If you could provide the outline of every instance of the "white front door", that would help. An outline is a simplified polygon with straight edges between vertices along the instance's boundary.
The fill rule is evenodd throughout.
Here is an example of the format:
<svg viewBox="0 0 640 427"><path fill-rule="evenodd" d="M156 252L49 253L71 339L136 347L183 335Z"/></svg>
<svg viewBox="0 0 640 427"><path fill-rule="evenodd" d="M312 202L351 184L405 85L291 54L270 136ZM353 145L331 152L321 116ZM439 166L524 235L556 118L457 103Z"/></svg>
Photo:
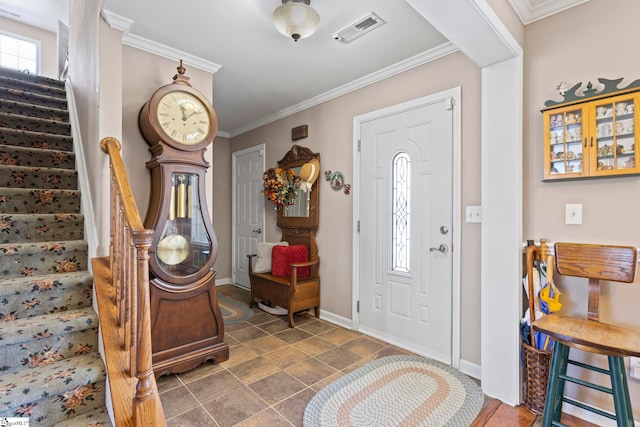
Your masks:
<svg viewBox="0 0 640 427"><path fill-rule="evenodd" d="M451 364L452 360L452 246L453 224L452 211L453 103L451 97L410 104L405 107L361 123L360 185L359 282L359 331L384 339L420 354Z"/></svg>
<svg viewBox="0 0 640 427"><path fill-rule="evenodd" d="M265 167L264 153L265 147L261 145L233 153L233 210L232 214L233 222L233 277L234 283L249 288L250 284L248 274L248 254L256 254L256 244L264 240L263 233L265 220L264 215L264 198L261 194Z"/></svg>

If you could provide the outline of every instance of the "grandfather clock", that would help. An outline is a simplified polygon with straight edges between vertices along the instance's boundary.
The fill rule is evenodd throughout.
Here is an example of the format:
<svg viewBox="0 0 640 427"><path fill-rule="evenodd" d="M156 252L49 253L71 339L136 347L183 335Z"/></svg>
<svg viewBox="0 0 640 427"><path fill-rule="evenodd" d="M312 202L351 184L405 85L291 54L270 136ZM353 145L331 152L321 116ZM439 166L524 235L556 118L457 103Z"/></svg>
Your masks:
<svg viewBox="0 0 640 427"><path fill-rule="evenodd" d="M149 205L144 225L155 230L149 261L151 279L150 302L153 368L156 376L187 371L209 360L220 362L228 359L229 352L228 345L224 343L224 323L217 301L213 267L217 254L217 241L205 202L205 180L208 163L204 158L204 152L214 139L217 129L217 115L206 97L192 87L181 61L173 83L160 87L143 106L139 115L139 127L153 157L145 164L151 173L151 189Z"/></svg>

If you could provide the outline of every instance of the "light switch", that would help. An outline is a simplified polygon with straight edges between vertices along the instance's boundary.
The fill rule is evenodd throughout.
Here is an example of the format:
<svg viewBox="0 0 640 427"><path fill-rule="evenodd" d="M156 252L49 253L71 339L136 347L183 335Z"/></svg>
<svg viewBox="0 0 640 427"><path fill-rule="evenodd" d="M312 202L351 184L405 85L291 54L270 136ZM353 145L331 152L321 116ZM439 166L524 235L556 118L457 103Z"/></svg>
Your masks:
<svg viewBox="0 0 640 427"><path fill-rule="evenodd" d="M482 221L482 210L481 206L466 206L465 211L465 222L470 223L481 223Z"/></svg>
<svg viewBox="0 0 640 427"><path fill-rule="evenodd" d="M565 213L565 224L578 225L582 225L582 204L566 204Z"/></svg>

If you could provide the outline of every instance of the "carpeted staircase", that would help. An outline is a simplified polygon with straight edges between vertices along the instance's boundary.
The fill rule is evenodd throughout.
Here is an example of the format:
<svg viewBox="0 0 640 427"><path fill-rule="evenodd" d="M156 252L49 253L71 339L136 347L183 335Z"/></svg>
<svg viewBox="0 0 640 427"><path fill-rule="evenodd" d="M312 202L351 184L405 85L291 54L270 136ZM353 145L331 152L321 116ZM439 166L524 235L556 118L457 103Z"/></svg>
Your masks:
<svg viewBox="0 0 640 427"><path fill-rule="evenodd" d="M65 91L63 82L0 68L0 417L29 417L30 426L88 426L111 425L105 410L105 368L98 352L98 318L92 307L92 278L88 270L87 244L84 240L84 218L80 211L80 198Z"/></svg>

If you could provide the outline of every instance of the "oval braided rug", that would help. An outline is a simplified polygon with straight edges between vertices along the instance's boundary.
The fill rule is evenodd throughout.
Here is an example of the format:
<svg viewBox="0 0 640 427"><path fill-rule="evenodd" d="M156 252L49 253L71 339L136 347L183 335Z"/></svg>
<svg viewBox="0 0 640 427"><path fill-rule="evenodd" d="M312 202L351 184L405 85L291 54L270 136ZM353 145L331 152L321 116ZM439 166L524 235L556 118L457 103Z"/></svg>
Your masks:
<svg viewBox="0 0 640 427"><path fill-rule="evenodd" d="M249 308L247 304L238 301L219 293L217 295L218 304L225 324L226 325L243 322L251 318L254 314L253 310Z"/></svg>
<svg viewBox="0 0 640 427"><path fill-rule="evenodd" d="M327 386L312 398L304 411L304 427L349 426L469 426L480 412L484 402L484 395L479 386L471 379L457 370L437 361L417 356L400 355L380 358L352 372Z"/></svg>

